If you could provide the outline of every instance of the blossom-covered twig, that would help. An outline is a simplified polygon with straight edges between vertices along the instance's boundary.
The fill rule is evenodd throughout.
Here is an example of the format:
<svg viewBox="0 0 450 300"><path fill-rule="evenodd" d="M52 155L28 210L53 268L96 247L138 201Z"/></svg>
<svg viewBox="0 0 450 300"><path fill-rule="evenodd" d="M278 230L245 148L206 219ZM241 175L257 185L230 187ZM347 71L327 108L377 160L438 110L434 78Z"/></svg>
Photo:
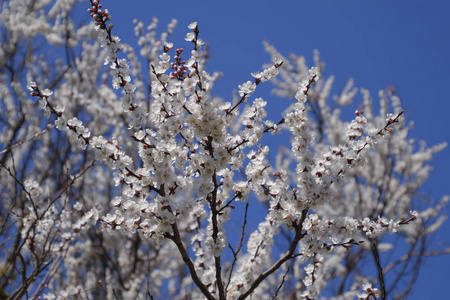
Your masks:
<svg viewBox="0 0 450 300"><path fill-rule="evenodd" d="M362 99L353 119L348 120L339 114L359 97L353 79L333 97L333 77L326 77L317 51L314 56L314 67L308 67L303 57L292 55L285 57L265 42L273 61L252 75L254 80L239 85L232 102L215 96L214 85L222 74L207 72L208 49L200 36L197 21L189 24L186 39L190 47L176 47L169 40L177 21L171 21L166 31L156 36L157 19L153 18L146 31L142 22L134 20L138 49L125 44L113 32L112 17L99 1L90 1L89 13L93 21L91 25L80 25L70 12L75 2L10 0L3 5L0 17L5 46L0 53L0 70L6 70L0 80L2 135L1 167L7 176L0 176L2 200L0 235L5 242L0 243L0 251L6 258L0 264L6 266L0 278L0 295L7 294L12 297L134 299L148 297L152 298L261 299L274 295L280 298L317 299L331 293L329 282L335 282L339 289L332 294L337 299L389 297L388 293L408 294L428 245L428 237L440 227L446 217L440 215L448 199L424 207L417 196L430 171L429 160L446 145L431 147L416 145L409 135L410 127L401 125L404 113L400 100L391 88L379 93L379 105L373 105L369 92L362 89ZM253 96L259 83L269 81L276 86L275 94L292 100L275 122L269 119L273 105L284 107L283 101ZM393 233L405 247L406 256L397 260L386 233ZM55 118L55 126L67 134L45 130L43 116ZM358 266L373 261L378 269L378 279ZM46 55L46 43L64 46L66 51L54 51L52 57ZM239 235L235 237L236 218L242 213L244 218ZM399 271L392 281L384 277L392 267ZM25 80L33 98L27 97Z"/></svg>

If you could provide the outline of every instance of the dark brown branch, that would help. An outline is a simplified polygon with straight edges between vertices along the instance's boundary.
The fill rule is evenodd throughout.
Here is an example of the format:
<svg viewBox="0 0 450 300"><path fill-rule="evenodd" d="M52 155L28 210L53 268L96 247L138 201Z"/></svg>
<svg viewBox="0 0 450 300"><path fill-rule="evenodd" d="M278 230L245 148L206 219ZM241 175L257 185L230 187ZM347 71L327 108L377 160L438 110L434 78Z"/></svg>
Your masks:
<svg viewBox="0 0 450 300"><path fill-rule="evenodd" d="M217 192L218 188L216 171L215 170L212 179L214 186L214 191L213 189L210 205L212 216L211 216L213 228L212 236L214 243L218 243L217 242L219 231L219 227L218 222L219 212L217 208L218 205L217 200ZM221 260L220 253L217 257L214 253L215 262L216 278L219 294L219 300L226 300L225 294L221 271ZM210 145L212 142L212 137L209 141ZM212 157L212 149L211 152Z"/></svg>
<svg viewBox="0 0 450 300"><path fill-rule="evenodd" d="M225 289L226 290L228 290L229 284L230 284L233 271L235 265L238 259L238 255L242 247L245 234L245 229L247 222L247 218L249 203L247 202L245 207L244 220L241 231L241 234L237 249L235 252L229 243L229 247L233 254L233 260L230 269L227 283Z"/></svg>
<svg viewBox="0 0 450 300"><path fill-rule="evenodd" d="M294 253L300 241L305 235L303 231L303 223L307 216L308 209L302 211L301 218L298 225L296 226L294 239L293 239L287 252L276 262L267 270L259 276L255 280L247 291L240 296L237 300L242 300L248 297L259 285L263 281L270 275L276 271L286 262L291 259L295 257Z"/></svg>
<svg viewBox="0 0 450 300"><path fill-rule="evenodd" d="M384 278L383 270L381 266L377 245L375 241L373 241L371 242L372 250L372 254L374 257L377 268L378 274L378 278L380 283L381 289L381 298L382 300L386 300L387 295L386 290Z"/></svg>
<svg viewBox="0 0 450 300"><path fill-rule="evenodd" d="M181 237L176 223L171 225L173 231L173 235L169 235L166 237L174 242L178 249L181 255L184 262L188 268L192 279L197 286L208 300L216 300L214 296L210 293L207 287L203 284L201 280L198 276L193 263L189 256L189 255L181 240Z"/></svg>
<svg viewBox="0 0 450 300"><path fill-rule="evenodd" d="M284 284L285 280L286 277L289 271L289 266L288 266L285 274L283 275L282 280L274 295L271 299L272 300L276 299L276 296L277 298L279 292Z"/></svg>

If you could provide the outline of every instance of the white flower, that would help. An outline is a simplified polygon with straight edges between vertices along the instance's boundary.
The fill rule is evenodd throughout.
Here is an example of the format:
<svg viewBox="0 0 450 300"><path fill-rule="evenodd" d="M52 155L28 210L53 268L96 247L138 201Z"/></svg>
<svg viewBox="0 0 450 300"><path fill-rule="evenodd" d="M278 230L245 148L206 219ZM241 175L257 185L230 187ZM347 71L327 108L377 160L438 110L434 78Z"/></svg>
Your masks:
<svg viewBox="0 0 450 300"><path fill-rule="evenodd" d="M318 79L319 75L319 69L316 67L312 67L311 69L310 67L309 74L311 77L315 77L316 82L319 78Z"/></svg>
<svg viewBox="0 0 450 300"><path fill-rule="evenodd" d="M240 97L244 97L244 95L249 96L254 92L256 88L256 84L251 82L252 81L247 81L247 82L243 84L238 86L239 88L239 95Z"/></svg>
<svg viewBox="0 0 450 300"><path fill-rule="evenodd" d="M47 98L53 94L53 91L49 89L45 89L42 93L43 96Z"/></svg>
<svg viewBox="0 0 450 300"><path fill-rule="evenodd" d="M40 109L44 109L47 108L47 102L45 98L40 98L39 101L39 107Z"/></svg>
<svg viewBox="0 0 450 300"><path fill-rule="evenodd" d="M27 87L30 91L34 91L37 87L37 86L36 82L32 81L30 81L28 86Z"/></svg>
<svg viewBox="0 0 450 300"><path fill-rule="evenodd" d="M185 39L186 41L190 41L190 42L194 41L195 37L195 34L193 32L189 32L188 34L187 32Z"/></svg>
<svg viewBox="0 0 450 300"><path fill-rule="evenodd" d="M67 124L64 118L62 117L58 117L55 121L56 128L60 130L62 130L66 129L66 126Z"/></svg>
<svg viewBox="0 0 450 300"><path fill-rule="evenodd" d="M83 205L82 203L77 201L74 205L73 208L78 211L81 211L82 207L83 209Z"/></svg>
<svg viewBox="0 0 450 300"><path fill-rule="evenodd" d="M194 30L197 26L197 22L193 22L189 24L188 27L190 29Z"/></svg>
<svg viewBox="0 0 450 300"><path fill-rule="evenodd" d="M142 130L140 130L136 132L135 131L134 136L137 138L135 139L142 140L143 140L145 136L145 132Z"/></svg>
<svg viewBox="0 0 450 300"><path fill-rule="evenodd" d="M390 123L394 121L392 120L394 120L396 116L394 114L390 113L386 115L386 122Z"/></svg>

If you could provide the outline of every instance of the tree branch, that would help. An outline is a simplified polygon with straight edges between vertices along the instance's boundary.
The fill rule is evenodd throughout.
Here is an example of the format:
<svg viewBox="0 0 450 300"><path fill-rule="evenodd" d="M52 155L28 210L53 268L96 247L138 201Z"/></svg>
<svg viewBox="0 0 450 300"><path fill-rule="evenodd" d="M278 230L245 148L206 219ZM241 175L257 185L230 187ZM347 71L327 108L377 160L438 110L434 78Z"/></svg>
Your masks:
<svg viewBox="0 0 450 300"><path fill-rule="evenodd" d="M294 252L297 247L299 242L306 234L302 232L303 230L303 223L307 215L308 210L304 209L302 212L301 218L298 225L296 227L294 239L293 239L287 252L275 263L267 270L260 275L252 284L250 288L237 299L242 300L248 297L259 285L263 281L270 275L276 271L286 262L294 257Z"/></svg>

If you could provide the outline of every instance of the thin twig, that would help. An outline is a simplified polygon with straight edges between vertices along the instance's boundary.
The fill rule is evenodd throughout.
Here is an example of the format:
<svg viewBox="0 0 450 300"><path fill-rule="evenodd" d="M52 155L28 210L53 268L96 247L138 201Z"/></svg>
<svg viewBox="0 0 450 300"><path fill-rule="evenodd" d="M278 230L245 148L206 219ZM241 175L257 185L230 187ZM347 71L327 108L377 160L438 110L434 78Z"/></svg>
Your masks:
<svg viewBox="0 0 450 300"><path fill-rule="evenodd" d="M272 300L276 299L276 296L277 298L279 292L284 284L285 280L286 277L289 271L289 266L287 266L287 269L285 273L282 278L282 280L274 295L271 299Z"/></svg>
<svg viewBox="0 0 450 300"><path fill-rule="evenodd" d="M0 150L0 154L3 154L13 149L14 148L19 146L23 144L31 141L37 137L43 134L49 130L55 127L54 123L53 125L51 125L49 124L46 128L30 137L28 139L22 140L11 146L1 151Z"/></svg>
<svg viewBox="0 0 450 300"><path fill-rule="evenodd" d="M186 249L182 243L180 234L176 223L171 225L173 231L173 235L167 235L167 237L174 242L178 249L181 255L184 262L188 268L192 279L197 286L208 300L216 300L214 296L210 293L207 287L203 284L201 280L198 276L194 265L188 254Z"/></svg>
<svg viewBox="0 0 450 300"><path fill-rule="evenodd" d="M374 257L378 272L378 277L380 282L381 288L381 298L382 300L386 300L387 295L386 294L386 289L384 279L383 270L381 266L378 249L376 244L373 240L371 244L372 248L372 253Z"/></svg>
<svg viewBox="0 0 450 300"><path fill-rule="evenodd" d="M245 207L244 220L241 231L241 234L237 249L235 252L229 243L229 248L230 248L233 254L233 259L229 273L228 278L227 284L226 285L225 290L228 290L229 284L231 283L231 279L234 267L237 261L238 257L237 257L242 247L245 234L245 229L247 222L247 218L249 203L247 202Z"/></svg>
<svg viewBox="0 0 450 300"><path fill-rule="evenodd" d="M239 297L238 296L238 300L242 300L248 297L259 285L263 281L270 275L276 271L286 262L296 256L294 254L300 240L307 234L303 232L303 223L307 216L308 210L304 209L302 212L301 218L298 225L296 226L294 239L293 239L287 252L276 262L267 270L255 279L248 290Z"/></svg>

